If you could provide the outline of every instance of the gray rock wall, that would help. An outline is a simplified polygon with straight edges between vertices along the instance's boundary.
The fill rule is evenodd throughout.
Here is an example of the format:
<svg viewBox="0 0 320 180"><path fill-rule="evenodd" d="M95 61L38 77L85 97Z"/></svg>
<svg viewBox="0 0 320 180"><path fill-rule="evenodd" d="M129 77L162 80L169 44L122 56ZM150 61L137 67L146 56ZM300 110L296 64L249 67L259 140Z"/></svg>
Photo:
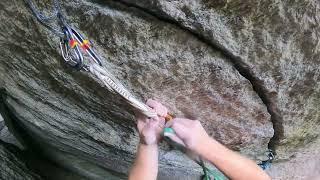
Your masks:
<svg viewBox="0 0 320 180"><path fill-rule="evenodd" d="M62 6L70 23L92 41L99 54L104 58L103 65L123 83L135 95L141 100L154 97L167 105L171 112L179 116L199 119L210 135L229 147L242 153L255 160L263 159L265 150L269 147L276 149L280 158L288 158L297 147L304 147L318 137L319 117L319 63L317 46L318 40L318 2L290 1L277 2L273 1L219 1L215 2L190 0L185 2L160 0L146 1L94 1L78 0L63 2ZM2 1L0 5L1 12L0 17L0 46L2 50L0 58L0 85L3 90L4 104L15 120L47 156L71 170L91 179L124 178L133 160L138 140L132 109L118 96L106 91L94 77L85 72L79 72L71 69L62 62L58 46L59 39L40 25L25 6L23 1ZM160 179L193 179L200 176L201 169L181 153L170 151L164 144L161 148L160 165ZM40 7L51 6L46 2L37 2Z"/></svg>
<svg viewBox="0 0 320 180"><path fill-rule="evenodd" d="M1 140L6 143L8 143L14 145L20 149L24 149L23 145L16 139L14 135L10 132L8 127L7 127L3 118L0 113L0 140Z"/></svg>
<svg viewBox="0 0 320 180"><path fill-rule="evenodd" d="M319 135L319 84L320 73L319 66L319 15L320 5L319 1L294 1L290 0L282 1L275 0L269 1L252 1L226 0L212 1L202 0L174 1L161 0L145 1L132 1L122 0L129 5L137 7L143 11L147 11L167 21L173 22L182 28L200 37L209 44L227 55L234 65L253 85L255 89L267 106L275 129L275 135L270 144L271 148L276 149L280 158L288 158L297 147L303 147L307 144L314 141Z"/></svg>
<svg viewBox="0 0 320 180"><path fill-rule="evenodd" d="M27 168L27 167L20 154L21 152L16 148L0 140L0 179L9 180L40 180L41 178L31 170Z"/></svg>

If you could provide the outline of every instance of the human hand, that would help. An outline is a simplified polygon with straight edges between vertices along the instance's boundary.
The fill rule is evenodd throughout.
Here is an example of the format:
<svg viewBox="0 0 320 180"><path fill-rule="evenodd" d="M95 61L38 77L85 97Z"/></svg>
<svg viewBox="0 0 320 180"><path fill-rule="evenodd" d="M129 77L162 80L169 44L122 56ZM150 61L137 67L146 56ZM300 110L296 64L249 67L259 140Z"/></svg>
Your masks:
<svg viewBox="0 0 320 180"><path fill-rule="evenodd" d="M161 138L161 134L163 130L165 123L165 118L163 118L167 115L168 111L167 108L160 103L154 100L150 99L148 99L146 103L149 106L158 114L158 117L154 118L148 118L145 116L140 114L136 114L138 131L139 131L141 144L142 143L148 145L153 145L158 144Z"/></svg>
<svg viewBox="0 0 320 180"><path fill-rule="evenodd" d="M192 120L183 118L174 118L174 119L168 122L165 126L171 128L175 131L175 135L170 137L173 140L180 144L182 144L188 149L194 152L198 153L199 149L199 147L207 142L210 138L201 124L200 121L196 120Z"/></svg>

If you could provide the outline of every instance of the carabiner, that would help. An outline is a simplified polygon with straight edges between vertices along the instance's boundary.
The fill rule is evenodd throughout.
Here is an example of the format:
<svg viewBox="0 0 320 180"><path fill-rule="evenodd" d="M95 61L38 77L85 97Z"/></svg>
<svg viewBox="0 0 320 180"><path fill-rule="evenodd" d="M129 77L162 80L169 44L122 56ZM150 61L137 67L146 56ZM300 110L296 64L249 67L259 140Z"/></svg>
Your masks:
<svg viewBox="0 0 320 180"><path fill-rule="evenodd" d="M102 66L102 62L100 58L94 51L90 46L91 45L85 45L86 48L83 48L89 55L93 60L93 61L101 66ZM72 28L70 28L70 30L75 39L79 42L78 43L82 45L85 44L85 40L82 35Z"/></svg>
<svg viewBox="0 0 320 180"><path fill-rule="evenodd" d="M72 39L72 35L70 30L67 26L63 28L64 38L61 38L60 43L60 48L62 56L65 62L70 66L79 70L83 69L85 65L84 66L83 60L83 56L78 45L76 45L73 47L70 46L70 43Z"/></svg>

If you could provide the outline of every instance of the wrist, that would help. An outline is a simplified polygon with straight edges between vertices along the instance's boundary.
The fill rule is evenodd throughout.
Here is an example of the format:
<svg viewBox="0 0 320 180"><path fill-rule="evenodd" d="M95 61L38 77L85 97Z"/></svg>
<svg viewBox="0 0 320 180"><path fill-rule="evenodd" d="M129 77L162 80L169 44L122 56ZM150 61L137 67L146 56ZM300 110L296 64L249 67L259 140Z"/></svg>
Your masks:
<svg viewBox="0 0 320 180"><path fill-rule="evenodd" d="M146 158L157 159L158 157L158 146L157 144L153 144L149 145L143 144L140 143L138 149L139 154L145 157Z"/></svg>
<svg viewBox="0 0 320 180"><path fill-rule="evenodd" d="M139 145L140 148L147 149L158 149L158 144L147 144L140 142Z"/></svg>
<svg viewBox="0 0 320 180"><path fill-rule="evenodd" d="M208 135L207 137L204 137L200 142L198 146L196 147L195 152L200 155L202 156L204 154L208 153L210 152L207 152L212 150L211 148L215 146L217 142L217 141L212 138L211 139Z"/></svg>
<svg viewBox="0 0 320 180"><path fill-rule="evenodd" d="M158 140L152 138L146 137L140 137L140 139L139 144L143 144L148 146L151 145L156 145L157 147L158 143Z"/></svg>

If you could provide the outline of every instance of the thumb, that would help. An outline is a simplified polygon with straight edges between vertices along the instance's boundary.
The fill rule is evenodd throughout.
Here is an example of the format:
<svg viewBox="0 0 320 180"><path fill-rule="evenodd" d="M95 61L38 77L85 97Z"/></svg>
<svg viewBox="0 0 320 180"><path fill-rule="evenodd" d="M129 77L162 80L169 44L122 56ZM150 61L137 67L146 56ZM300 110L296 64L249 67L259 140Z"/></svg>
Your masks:
<svg viewBox="0 0 320 180"><path fill-rule="evenodd" d="M178 145L181 146L186 147L186 146L183 141L183 140L178 137L175 133L176 132L168 132L164 131L164 136L166 140L170 140L174 142ZM174 144L172 144L169 142L172 146Z"/></svg>
<svg viewBox="0 0 320 180"><path fill-rule="evenodd" d="M140 134L142 130L145 125L145 122L141 120L138 120L137 123L137 128L139 132Z"/></svg>

